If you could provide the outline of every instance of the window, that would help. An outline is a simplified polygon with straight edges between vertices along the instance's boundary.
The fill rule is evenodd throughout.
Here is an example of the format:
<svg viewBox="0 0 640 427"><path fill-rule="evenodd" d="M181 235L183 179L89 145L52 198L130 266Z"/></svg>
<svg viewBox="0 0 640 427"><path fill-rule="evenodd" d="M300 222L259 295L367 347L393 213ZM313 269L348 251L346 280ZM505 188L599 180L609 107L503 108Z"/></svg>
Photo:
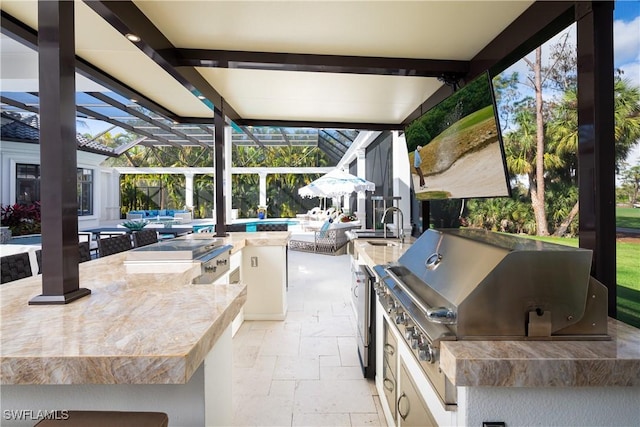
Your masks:
<svg viewBox="0 0 640 427"><path fill-rule="evenodd" d="M77 173L77 190L78 212L78 216L93 215L93 170L78 168Z"/></svg>
<svg viewBox="0 0 640 427"><path fill-rule="evenodd" d="M40 165L22 164L16 164L16 203L22 205L31 205L32 203L40 201Z"/></svg>
<svg viewBox="0 0 640 427"><path fill-rule="evenodd" d="M40 200L40 166L31 164L16 164L16 204L29 205ZM77 168L77 190L78 216L93 215L93 170L89 169Z"/></svg>

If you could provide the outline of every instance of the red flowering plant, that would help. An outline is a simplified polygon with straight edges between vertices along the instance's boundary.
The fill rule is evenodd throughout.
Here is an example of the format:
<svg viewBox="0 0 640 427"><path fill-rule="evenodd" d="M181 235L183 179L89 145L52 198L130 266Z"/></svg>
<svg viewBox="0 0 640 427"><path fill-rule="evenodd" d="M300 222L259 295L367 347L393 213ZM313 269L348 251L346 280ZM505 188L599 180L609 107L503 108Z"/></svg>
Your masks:
<svg viewBox="0 0 640 427"><path fill-rule="evenodd" d="M41 209L39 201L29 205L14 204L0 207L0 222L2 226L8 226L14 236L21 235L41 233Z"/></svg>

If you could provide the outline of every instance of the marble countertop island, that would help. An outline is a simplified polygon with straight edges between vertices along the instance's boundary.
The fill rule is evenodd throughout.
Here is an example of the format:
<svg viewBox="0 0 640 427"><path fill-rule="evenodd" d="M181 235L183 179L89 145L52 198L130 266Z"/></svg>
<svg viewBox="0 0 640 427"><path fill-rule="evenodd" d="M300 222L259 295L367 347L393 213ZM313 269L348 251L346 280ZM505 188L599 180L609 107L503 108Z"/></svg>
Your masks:
<svg viewBox="0 0 640 427"><path fill-rule="evenodd" d="M79 264L80 287L91 289L92 294L66 305L27 305L30 299L41 293L41 275L33 276L0 286L0 384L185 384L200 365L219 337L239 312L247 298L246 286L242 284L208 285L191 285L192 279L200 274L200 266L192 263L175 263L170 270L130 273L125 267L126 252ZM234 233L223 240L233 245L233 253L249 245L286 245L289 232L265 232L261 233Z"/></svg>
<svg viewBox="0 0 640 427"><path fill-rule="evenodd" d="M607 341L443 341L440 353L440 367L454 385L465 387L494 386L503 387L581 387L640 386L640 330L609 317L608 332L612 339ZM354 245L356 253L370 266L396 261L409 248L410 244L394 246L372 246L364 239Z"/></svg>

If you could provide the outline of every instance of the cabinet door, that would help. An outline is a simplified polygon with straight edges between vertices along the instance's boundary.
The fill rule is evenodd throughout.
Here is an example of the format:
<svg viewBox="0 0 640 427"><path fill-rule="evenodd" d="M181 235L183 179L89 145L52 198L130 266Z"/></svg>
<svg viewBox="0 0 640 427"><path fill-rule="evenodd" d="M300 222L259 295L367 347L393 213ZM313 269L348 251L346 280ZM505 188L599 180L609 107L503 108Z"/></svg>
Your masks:
<svg viewBox="0 0 640 427"><path fill-rule="evenodd" d="M396 400L397 382L394 374L391 370L386 357L383 363L383 387L386 400L393 419L396 420L397 417L396 412Z"/></svg>
<svg viewBox="0 0 640 427"><path fill-rule="evenodd" d="M438 426L426 404L412 380L402 359L400 365L400 387L398 391L397 404L397 413L400 427L411 426L421 427Z"/></svg>
<svg viewBox="0 0 640 427"><path fill-rule="evenodd" d="M283 320L286 315L286 247L276 246L247 246L242 249L241 279L247 286L247 299L244 309L245 320Z"/></svg>
<svg viewBox="0 0 640 427"><path fill-rule="evenodd" d="M396 375L396 370L398 354L397 347L397 341L391 329L392 327L385 318L383 321L383 342L382 371L383 379L382 384L386 402L393 419L394 423L397 417L396 412L397 384Z"/></svg>

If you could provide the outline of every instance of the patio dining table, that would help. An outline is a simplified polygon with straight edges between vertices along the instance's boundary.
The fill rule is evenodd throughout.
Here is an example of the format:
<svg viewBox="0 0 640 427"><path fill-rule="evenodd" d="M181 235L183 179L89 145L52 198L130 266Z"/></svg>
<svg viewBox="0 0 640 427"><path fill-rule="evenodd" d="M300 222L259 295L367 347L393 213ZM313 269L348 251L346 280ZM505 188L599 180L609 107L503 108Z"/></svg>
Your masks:
<svg viewBox="0 0 640 427"><path fill-rule="evenodd" d="M172 225L168 226L164 224L161 226L149 225L144 228L151 228L158 232L161 235L171 235L175 237L192 233L194 229L190 226L174 226ZM93 233L94 238L98 239L102 235L112 235L121 234L124 232L130 234L132 231L124 227L96 227L98 228L86 229L81 231Z"/></svg>

